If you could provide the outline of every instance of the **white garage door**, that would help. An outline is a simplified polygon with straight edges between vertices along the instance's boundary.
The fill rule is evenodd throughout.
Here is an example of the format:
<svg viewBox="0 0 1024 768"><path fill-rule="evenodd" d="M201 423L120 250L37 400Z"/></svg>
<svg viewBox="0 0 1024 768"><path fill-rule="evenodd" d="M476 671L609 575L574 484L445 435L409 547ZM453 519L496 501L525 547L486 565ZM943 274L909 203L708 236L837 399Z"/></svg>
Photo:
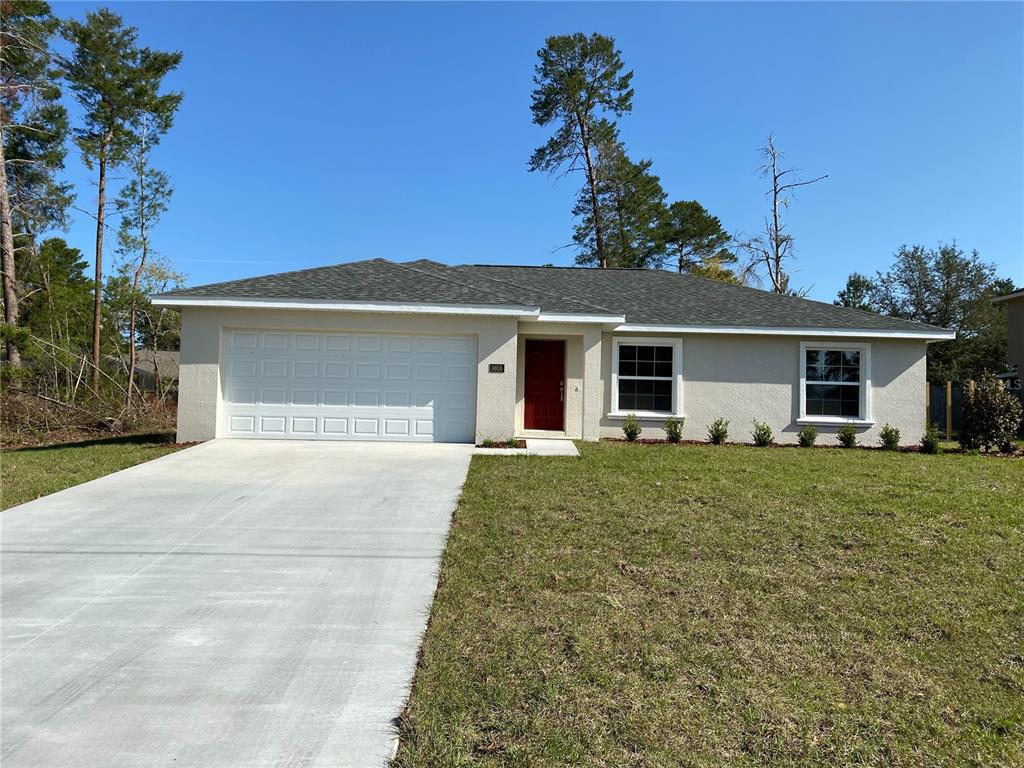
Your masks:
<svg viewBox="0 0 1024 768"><path fill-rule="evenodd" d="M469 337L434 337L386 334L232 330L226 332L225 435L231 437L469 442L474 439L476 376L475 341Z"/></svg>

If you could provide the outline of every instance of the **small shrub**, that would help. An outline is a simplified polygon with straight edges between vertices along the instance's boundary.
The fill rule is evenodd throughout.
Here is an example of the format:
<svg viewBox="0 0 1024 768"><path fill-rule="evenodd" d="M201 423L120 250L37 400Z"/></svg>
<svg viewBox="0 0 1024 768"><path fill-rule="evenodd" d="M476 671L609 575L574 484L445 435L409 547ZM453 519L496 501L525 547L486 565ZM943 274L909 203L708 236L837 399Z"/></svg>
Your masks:
<svg viewBox="0 0 1024 768"><path fill-rule="evenodd" d="M679 443L682 438L683 427L685 422L685 418L671 416L666 419L664 428L668 442L673 443Z"/></svg>
<svg viewBox="0 0 1024 768"><path fill-rule="evenodd" d="M812 425L805 425L798 431L798 443L800 447L811 447L815 444L818 434L817 429Z"/></svg>
<svg viewBox="0 0 1024 768"><path fill-rule="evenodd" d="M755 419L753 422L754 427L751 433L753 441L756 446L763 447L770 446L773 442L773 431L769 424L765 422L759 422Z"/></svg>
<svg viewBox="0 0 1024 768"><path fill-rule="evenodd" d="M1021 421L1022 404L994 375L986 374L977 382L973 391L968 393L962 404L962 414L960 442L965 450L990 450L993 446L1005 452L1013 451L1013 441Z"/></svg>
<svg viewBox="0 0 1024 768"><path fill-rule="evenodd" d="M516 438L512 437L500 440L495 440L490 438L486 438L481 442L481 446L487 448L516 448Z"/></svg>
<svg viewBox="0 0 1024 768"><path fill-rule="evenodd" d="M848 424L841 427L838 431L836 437L843 448L854 448L857 444L857 434L855 428L851 425Z"/></svg>
<svg viewBox="0 0 1024 768"><path fill-rule="evenodd" d="M940 442L940 433L937 427L933 424L928 424L921 439L921 449L923 453L932 454L942 454L942 449Z"/></svg>
<svg viewBox="0 0 1024 768"><path fill-rule="evenodd" d="M726 442L728 435L728 430L729 420L719 417L712 424L708 426L707 431L708 437L711 443L716 445L720 445Z"/></svg>
<svg viewBox="0 0 1024 768"><path fill-rule="evenodd" d="M884 450L894 451L898 449L901 435L900 430L886 423L880 431L880 441L881 445Z"/></svg>
<svg viewBox="0 0 1024 768"><path fill-rule="evenodd" d="M622 430L627 441L635 441L639 436L641 432L641 425L635 414L631 413L626 417L622 427Z"/></svg>

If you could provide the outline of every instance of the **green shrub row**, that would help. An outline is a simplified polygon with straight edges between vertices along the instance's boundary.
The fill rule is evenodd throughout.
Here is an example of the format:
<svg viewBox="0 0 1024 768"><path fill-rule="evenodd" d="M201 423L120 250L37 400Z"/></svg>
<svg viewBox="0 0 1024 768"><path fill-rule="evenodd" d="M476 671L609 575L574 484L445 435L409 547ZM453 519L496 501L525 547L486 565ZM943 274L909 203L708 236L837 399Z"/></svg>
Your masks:
<svg viewBox="0 0 1024 768"><path fill-rule="evenodd" d="M719 417L706 428L709 442L716 445L725 444L728 438L729 420ZM772 445L774 441L773 430L768 423L754 420L751 435L754 445L763 447ZM899 449L901 437L901 430L886 423L880 431L880 445L884 450L895 451ZM933 426L927 426L921 440L921 451L927 453L942 453L938 430ZM672 416L663 424L667 441L671 443L681 442L685 418ZM623 423L622 430L627 441L635 441L640 436L642 429L641 424L636 414L629 413ZM853 448L858 445L856 429L851 425L844 425L837 431L836 438L843 448ZM813 447L818 437L818 430L813 425L805 425L799 431L797 436L799 447Z"/></svg>

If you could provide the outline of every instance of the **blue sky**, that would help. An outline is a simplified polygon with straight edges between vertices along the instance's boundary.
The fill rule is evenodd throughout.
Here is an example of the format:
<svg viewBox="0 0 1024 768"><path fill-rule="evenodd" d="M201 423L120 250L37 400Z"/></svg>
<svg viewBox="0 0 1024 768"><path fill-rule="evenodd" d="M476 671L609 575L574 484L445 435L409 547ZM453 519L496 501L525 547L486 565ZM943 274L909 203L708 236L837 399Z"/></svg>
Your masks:
<svg viewBox="0 0 1024 768"><path fill-rule="evenodd" d="M154 233L155 244L193 284L374 257L465 263L572 264L570 205L579 179L527 173L526 159L549 134L531 123L529 104L535 54L548 34L597 31L614 36L634 77L634 111L619 124L633 158L650 158L670 199L698 199L733 232L753 233L767 210L757 151L768 131L807 177L830 173L830 179L799 192L787 218L797 249L795 284L812 287L811 297L831 301L851 271L885 269L898 245L955 240L997 264L1002 275L1024 282L1024 4L922 3L480 4L116 3L109 6L138 28L144 45L184 51L184 62L168 83L187 94L175 125L156 152L155 163L171 175L176 191L170 210ZM67 166L83 209L95 206L95 185L72 149ZM66 239L91 257L92 220L77 214ZM58 15L81 17L91 4L57 3Z"/></svg>

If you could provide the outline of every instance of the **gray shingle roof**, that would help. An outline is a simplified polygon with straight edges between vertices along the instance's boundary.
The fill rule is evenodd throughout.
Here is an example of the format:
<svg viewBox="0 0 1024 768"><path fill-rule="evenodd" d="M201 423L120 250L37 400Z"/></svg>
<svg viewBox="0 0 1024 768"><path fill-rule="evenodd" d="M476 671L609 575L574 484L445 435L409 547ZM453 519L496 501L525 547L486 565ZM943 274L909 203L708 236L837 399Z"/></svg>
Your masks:
<svg viewBox="0 0 1024 768"><path fill-rule="evenodd" d="M540 307L543 312L581 314L624 315L628 324L772 328L805 328L910 331L943 331L933 326L874 314L849 308L666 271L484 265L448 266L427 260L399 263L375 259L199 286L163 294L163 298L201 297L421 303Z"/></svg>

